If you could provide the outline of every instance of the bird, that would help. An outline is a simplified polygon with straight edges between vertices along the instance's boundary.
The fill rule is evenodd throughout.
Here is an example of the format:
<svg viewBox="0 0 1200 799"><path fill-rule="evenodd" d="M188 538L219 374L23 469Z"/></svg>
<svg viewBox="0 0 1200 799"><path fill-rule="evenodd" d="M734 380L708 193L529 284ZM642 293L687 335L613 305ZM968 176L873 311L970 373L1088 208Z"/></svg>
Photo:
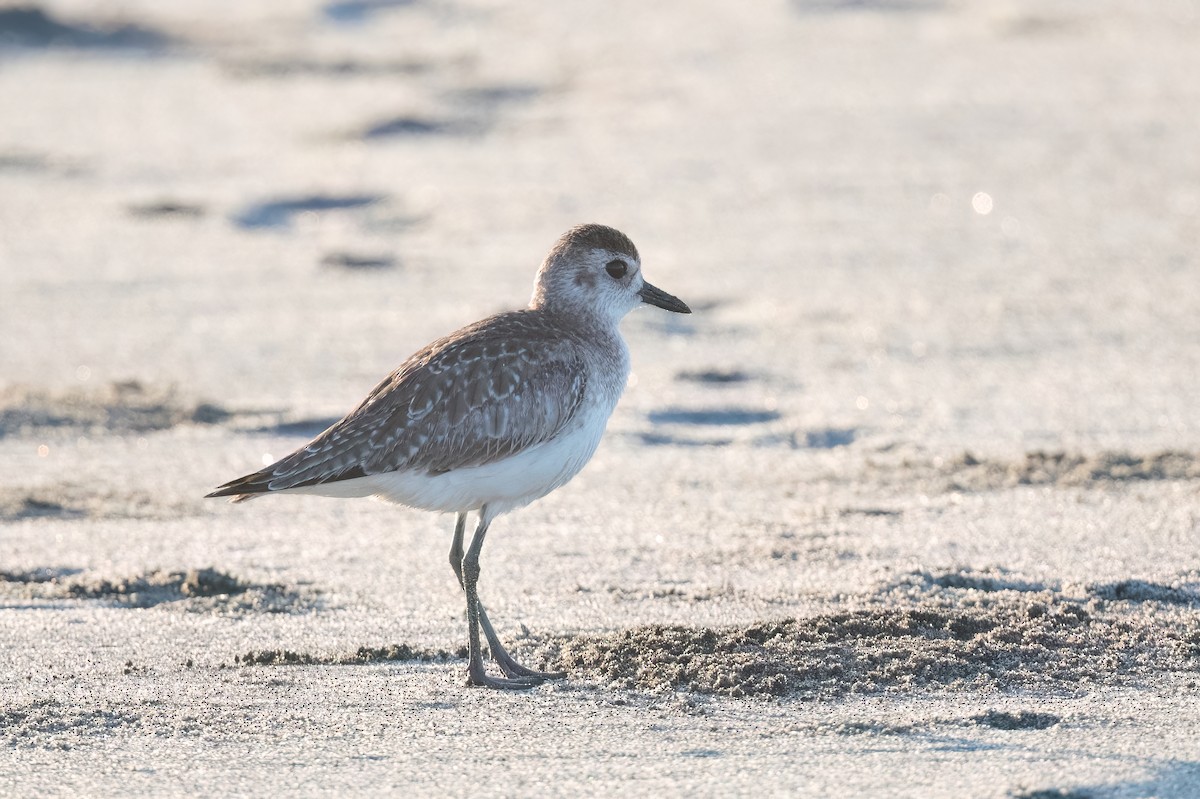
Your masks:
<svg viewBox="0 0 1200 799"><path fill-rule="evenodd" d="M499 689L527 689L567 674L535 670L520 663L504 648L479 598L480 555L489 526L499 516L530 504L570 481L593 456L631 373L630 354L618 325L630 311L647 304L675 313L692 313L685 302L645 281L637 248L623 232L601 224L581 224L567 230L552 246L536 273L533 294L526 308L492 315L424 346L375 386L358 406L307 444L262 469L226 483L205 496L241 502L268 494L306 494L333 497L372 497L420 510L457 514L449 561L466 600L468 643L467 685ZM503 676L489 675L482 656L480 631ZM471 512L477 519L469 545L464 549L465 529Z"/></svg>

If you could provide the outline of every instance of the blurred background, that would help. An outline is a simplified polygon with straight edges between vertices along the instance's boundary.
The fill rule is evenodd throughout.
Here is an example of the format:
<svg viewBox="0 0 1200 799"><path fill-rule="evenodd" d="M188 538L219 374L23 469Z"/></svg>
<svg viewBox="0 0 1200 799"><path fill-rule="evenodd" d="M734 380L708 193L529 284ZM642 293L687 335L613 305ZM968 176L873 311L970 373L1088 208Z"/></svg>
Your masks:
<svg viewBox="0 0 1200 799"><path fill-rule="evenodd" d="M758 3L518 2L415 0L185 2L49 0L0 7L0 382L63 390L132 380L167 386L235 408L283 407L300 419L336 417L417 346L483 314L524 304L539 260L563 229L586 220L618 226L639 244L649 278L697 308L687 320L640 312L630 322L637 382L615 423L635 432L667 429L670 440L832 446L865 439L952 448L1166 446L1200 440L1200 271L1200 83L1200 12L1194 2L803 0ZM651 416L665 401L680 415Z"/></svg>

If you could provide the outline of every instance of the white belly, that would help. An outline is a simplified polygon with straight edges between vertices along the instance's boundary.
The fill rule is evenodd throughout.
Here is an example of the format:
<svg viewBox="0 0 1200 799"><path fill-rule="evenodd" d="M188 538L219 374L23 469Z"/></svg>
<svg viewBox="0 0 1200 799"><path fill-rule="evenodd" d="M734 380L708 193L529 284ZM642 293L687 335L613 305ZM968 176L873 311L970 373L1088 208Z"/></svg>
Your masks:
<svg viewBox="0 0 1200 799"><path fill-rule="evenodd" d="M578 473L594 454L607 424L608 414L594 410L577 417L579 423L549 441L488 465L457 469L441 474L418 471L399 471L295 489L287 489L284 493L304 493L338 497L375 497L419 509L443 512L466 512L487 505L493 516L524 506L563 485Z"/></svg>

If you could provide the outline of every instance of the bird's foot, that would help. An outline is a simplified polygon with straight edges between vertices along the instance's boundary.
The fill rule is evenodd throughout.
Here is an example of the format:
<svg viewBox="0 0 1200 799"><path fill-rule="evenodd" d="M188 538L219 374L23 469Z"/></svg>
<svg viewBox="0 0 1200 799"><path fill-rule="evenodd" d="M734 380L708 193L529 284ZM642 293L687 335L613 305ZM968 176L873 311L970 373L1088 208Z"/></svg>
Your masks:
<svg viewBox="0 0 1200 799"><path fill-rule="evenodd" d="M566 672L544 672L527 667L517 661L504 647L487 617L486 611L480 605L479 609L480 613L479 620L488 644L491 655L502 671L508 678L528 678L535 679L539 683L546 680L555 680L567 678Z"/></svg>
<svg viewBox="0 0 1200 799"><path fill-rule="evenodd" d="M468 667L467 685L471 686L505 690L527 690L542 684L542 679L531 676L523 676L508 678L493 677L487 674L480 658L479 662L471 662Z"/></svg>

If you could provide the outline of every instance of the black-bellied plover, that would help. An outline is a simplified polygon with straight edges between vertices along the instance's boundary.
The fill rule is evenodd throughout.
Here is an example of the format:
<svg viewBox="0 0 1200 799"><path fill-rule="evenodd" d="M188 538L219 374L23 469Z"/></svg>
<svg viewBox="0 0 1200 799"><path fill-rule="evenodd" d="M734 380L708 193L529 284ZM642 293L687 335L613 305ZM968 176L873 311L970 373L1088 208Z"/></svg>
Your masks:
<svg viewBox="0 0 1200 799"><path fill-rule="evenodd" d="M527 688L565 674L538 671L521 665L504 649L478 597L479 555L490 524L498 515L524 506L568 482L590 460L629 377L629 353L618 327L621 318L644 302L678 313L691 313L686 303L644 281L636 248L626 235L610 227L588 223L567 231L555 244L539 268L528 308L496 315L466 327L419 350L377 386L357 408L305 446L265 468L221 486L208 497L231 496L236 503L269 493L303 493L337 497L376 497L414 508L458 514L449 561L466 595L468 626L468 684L497 688ZM504 679L485 672L479 633L481 628ZM479 520L469 546L463 549L467 513L476 512Z"/></svg>

